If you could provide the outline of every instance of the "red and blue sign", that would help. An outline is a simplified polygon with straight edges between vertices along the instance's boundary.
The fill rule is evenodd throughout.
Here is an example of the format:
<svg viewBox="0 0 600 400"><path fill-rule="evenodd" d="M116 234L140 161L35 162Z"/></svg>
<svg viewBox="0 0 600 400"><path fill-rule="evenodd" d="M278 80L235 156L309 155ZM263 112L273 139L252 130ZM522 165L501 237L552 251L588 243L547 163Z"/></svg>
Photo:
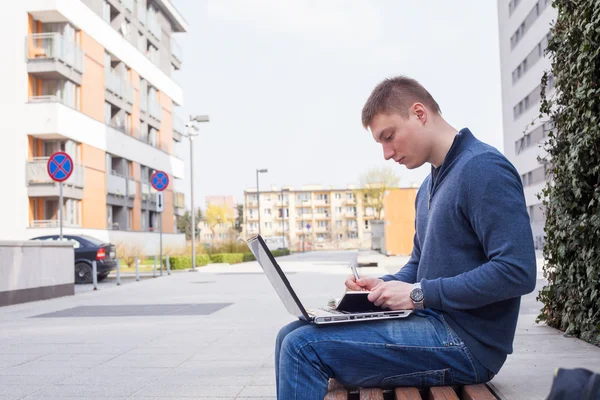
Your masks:
<svg viewBox="0 0 600 400"><path fill-rule="evenodd" d="M67 153L63 152L55 152L49 159L47 165L47 171L51 179L57 182L62 182L68 179L71 175L73 171L74 167L73 162L71 158Z"/></svg>
<svg viewBox="0 0 600 400"><path fill-rule="evenodd" d="M152 187L158 191L163 191L168 187L169 183L169 178L167 174L165 172L161 171L156 171L152 174L151 179L151 183Z"/></svg>

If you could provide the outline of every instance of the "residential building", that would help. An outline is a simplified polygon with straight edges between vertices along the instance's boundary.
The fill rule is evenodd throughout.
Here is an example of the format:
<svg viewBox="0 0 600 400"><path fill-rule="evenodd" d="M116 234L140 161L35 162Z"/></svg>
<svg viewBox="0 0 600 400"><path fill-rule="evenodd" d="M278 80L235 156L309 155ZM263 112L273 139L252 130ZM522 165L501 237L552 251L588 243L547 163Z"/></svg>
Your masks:
<svg viewBox="0 0 600 400"><path fill-rule="evenodd" d="M294 189L293 187L279 188L274 187L267 191L260 191L260 210L256 187L244 190L244 227L243 234L247 237L259 233L259 212L261 225L260 232L263 237L272 240L281 238L280 243L297 251L304 245L305 249L320 248L370 248L371 236L371 221L375 219L375 211L370 207L363 207L363 198L355 192L356 187L350 186L344 189L326 188L316 185Z"/></svg>
<svg viewBox="0 0 600 400"><path fill-rule="evenodd" d="M526 202L531 222L536 248L542 248L544 235L543 230L545 220L543 206L537 196L546 184L546 166L538 161L538 157L544 157L546 153L543 148L543 144L552 126L547 117L539 119L541 79L544 71L549 71L551 67L549 59L545 55L552 21L556 19L557 12L551 5L551 0L498 0L499 35L503 107L504 153L515 166L522 178ZM552 95L553 79L550 74L548 94Z"/></svg>
<svg viewBox="0 0 600 400"><path fill-rule="evenodd" d="M150 184L150 177L155 170L166 171L172 183L164 192L164 211L162 215L163 242L168 246L185 245L185 236L176 233L176 216L183 212L183 195L173 190L177 181L184 178L184 162L174 155L174 141L179 141L184 126L176 114L176 108L183 103L183 89L173 80L172 72L181 67L181 51L174 40L174 33L187 32L187 24L169 0L24 0L4 8L3 37L5 60L1 67L0 80L6 94L3 101L3 145L0 149L1 164L11 169L4 182L7 195L2 199L0 239L25 239L41 235L59 233L58 209L62 208L64 233L86 234L115 243L136 241L145 245L146 252L154 253L157 246L160 215L157 211L156 195ZM68 152L74 162L74 173L64 184L64 204L59 204L59 188L46 173L47 158L56 151Z"/></svg>

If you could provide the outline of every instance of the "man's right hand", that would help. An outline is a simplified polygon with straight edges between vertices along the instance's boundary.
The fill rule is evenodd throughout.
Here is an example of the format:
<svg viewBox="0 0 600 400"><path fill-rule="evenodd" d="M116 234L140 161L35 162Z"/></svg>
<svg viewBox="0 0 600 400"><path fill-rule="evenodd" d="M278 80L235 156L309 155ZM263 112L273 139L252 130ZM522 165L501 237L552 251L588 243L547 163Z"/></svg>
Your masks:
<svg viewBox="0 0 600 400"><path fill-rule="evenodd" d="M353 275L351 275L345 280L346 289L356 291L366 290L370 291L379 284L383 282L381 279L373 277L361 277L357 282Z"/></svg>

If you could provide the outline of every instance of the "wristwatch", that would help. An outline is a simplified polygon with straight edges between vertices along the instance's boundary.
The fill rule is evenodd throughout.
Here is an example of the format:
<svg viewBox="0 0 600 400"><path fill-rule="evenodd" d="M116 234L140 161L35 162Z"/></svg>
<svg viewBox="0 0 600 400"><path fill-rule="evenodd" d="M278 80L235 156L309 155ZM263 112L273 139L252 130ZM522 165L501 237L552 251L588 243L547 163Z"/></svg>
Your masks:
<svg viewBox="0 0 600 400"><path fill-rule="evenodd" d="M424 309L424 294L420 283L415 283L411 292L410 293L410 297L414 305L415 309L419 310L420 309Z"/></svg>

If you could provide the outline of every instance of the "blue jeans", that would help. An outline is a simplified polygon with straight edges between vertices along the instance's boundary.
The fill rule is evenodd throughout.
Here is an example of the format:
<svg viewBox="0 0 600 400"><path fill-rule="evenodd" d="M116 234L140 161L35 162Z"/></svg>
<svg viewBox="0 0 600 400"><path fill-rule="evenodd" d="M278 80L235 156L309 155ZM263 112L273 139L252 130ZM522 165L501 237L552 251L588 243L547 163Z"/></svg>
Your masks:
<svg viewBox="0 0 600 400"><path fill-rule="evenodd" d="M403 319L387 320L319 326L299 320L291 323L281 329L276 340L275 367L278 400L323 400L327 390L328 378L334 378L347 387L373 387L392 388L402 386L428 387L434 386L476 384L489 381L492 375L481 363L474 358L462 341L445 321L442 315L431 310L420 310Z"/></svg>

